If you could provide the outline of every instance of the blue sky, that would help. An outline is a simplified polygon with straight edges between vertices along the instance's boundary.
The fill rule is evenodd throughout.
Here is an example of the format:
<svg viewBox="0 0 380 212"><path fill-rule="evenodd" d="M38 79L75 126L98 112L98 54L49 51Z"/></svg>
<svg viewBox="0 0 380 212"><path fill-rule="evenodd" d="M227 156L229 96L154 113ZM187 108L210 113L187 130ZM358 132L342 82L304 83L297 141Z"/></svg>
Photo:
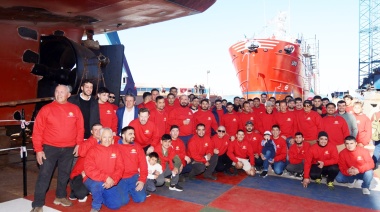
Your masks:
<svg viewBox="0 0 380 212"><path fill-rule="evenodd" d="M241 95L237 78L229 55L228 48L238 41L244 39L244 34L248 37L260 37L263 27L281 11L288 11L289 34L295 38L302 34L305 39L312 38L316 35L320 46L320 76L321 94L325 95L333 91L352 90L357 87L359 39L358 35L359 23L359 3L355 0L321 0L317 1L283 0L218 0L213 6L203 13L187 17L141 27L120 31L119 36L125 47L125 53L136 84L149 84L168 87L173 86L188 85L192 86L196 83L207 83L207 70L210 70L209 83L212 90L220 95ZM103 45L105 40L98 36L99 40Z"/></svg>

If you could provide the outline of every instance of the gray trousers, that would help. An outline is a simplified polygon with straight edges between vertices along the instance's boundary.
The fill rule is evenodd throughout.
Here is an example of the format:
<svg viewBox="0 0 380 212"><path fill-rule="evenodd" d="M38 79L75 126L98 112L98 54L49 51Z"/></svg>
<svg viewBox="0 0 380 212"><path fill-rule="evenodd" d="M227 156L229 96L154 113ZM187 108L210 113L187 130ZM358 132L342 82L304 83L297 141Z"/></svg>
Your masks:
<svg viewBox="0 0 380 212"><path fill-rule="evenodd" d="M286 170L292 173L303 173L304 167L304 163L302 162L303 163L295 164L289 164L286 166Z"/></svg>
<svg viewBox="0 0 380 212"><path fill-rule="evenodd" d="M214 171L218 161L218 156L219 155L215 154L210 158L209 163L211 164L206 168L205 164L203 162L193 161L192 164L192 170L189 174L189 177L192 177L200 174L204 172L204 176L211 176Z"/></svg>
<svg viewBox="0 0 380 212"><path fill-rule="evenodd" d="M170 165L167 165L165 171L164 169L163 173L158 176L156 180L156 186L160 186L164 185L165 181L165 178L170 176L170 184L172 185L176 185L178 183L179 179L179 173L174 176L172 176L172 172L169 166Z"/></svg>

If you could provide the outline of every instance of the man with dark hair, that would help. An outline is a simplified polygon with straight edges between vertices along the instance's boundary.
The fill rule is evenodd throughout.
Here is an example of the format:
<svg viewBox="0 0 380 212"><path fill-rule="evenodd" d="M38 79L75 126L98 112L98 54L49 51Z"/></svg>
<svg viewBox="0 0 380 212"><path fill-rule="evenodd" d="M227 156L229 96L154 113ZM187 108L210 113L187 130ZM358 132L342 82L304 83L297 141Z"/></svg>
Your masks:
<svg viewBox="0 0 380 212"><path fill-rule="evenodd" d="M346 103L346 112L351 114L355 113L353 111L353 105L354 107L353 102L354 104L353 99L354 98L350 95L348 94L344 96L343 99Z"/></svg>
<svg viewBox="0 0 380 212"><path fill-rule="evenodd" d="M304 106L304 110L296 113L296 117L297 121L298 131L302 132L304 136L306 142L308 142L312 145L316 143L317 138L318 134L323 128L323 124L321 116L316 112L312 110L312 102L309 100L305 100L303 104Z"/></svg>
<svg viewBox="0 0 380 212"><path fill-rule="evenodd" d="M293 97L291 95L287 95L285 98L285 102L290 102L288 101L293 100Z"/></svg>
<svg viewBox="0 0 380 212"><path fill-rule="evenodd" d="M234 104L233 102L234 110L235 112L239 112L241 109L240 101L240 97L236 96L236 98L235 96L233 100Z"/></svg>
<svg viewBox="0 0 380 212"><path fill-rule="evenodd" d="M192 136L194 131L194 117L192 112L188 105L189 105L189 101L188 96L184 95L180 95L180 102L181 106L174 109L170 112L168 124L171 125L176 125L180 128L180 132L179 137L185 144L186 147L189 140Z"/></svg>
<svg viewBox="0 0 380 212"><path fill-rule="evenodd" d="M304 169L304 173L303 186L306 188L310 182L310 178L314 180L317 184L321 184L322 176L327 176L327 185L329 189L334 189L333 182L339 171L338 162L339 157L337 149L335 145L328 143L328 135L325 131L320 131L318 135L318 141L316 145L311 146L309 152L305 158Z"/></svg>
<svg viewBox="0 0 380 212"><path fill-rule="evenodd" d="M226 107L227 106L227 102L229 102L225 99L222 99L222 105Z"/></svg>
<svg viewBox="0 0 380 212"><path fill-rule="evenodd" d="M168 134L164 134L161 138L160 144L156 145L154 149L158 154L160 159L159 162L161 164L163 172L158 177L156 180L156 186L160 186L164 185L165 181L165 177L170 179L170 183L169 190L179 191L183 191L183 188L179 185L178 184L180 171L182 168L182 163L180 158L176 154L174 149L172 148L171 143L172 143L171 136Z"/></svg>
<svg viewBox="0 0 380 212"><path fill-rule="evenodd" d="M295 110L296 112L303 111L303 103L302 98L298 97L296 98L295 99Z"/></svg>
<svg viewBox="0 0 380 212"><path fill-rule="evenodd" d="M325 107L327 107L327 104L331 102L330 101L329 98L325 97L326 98L322 98L322 105Z"/></svg>
<svg viewBox="0 0 380 212"><path fill-rule="evenodd" d="M344 118L347 124L350 131L350 135L354 137L356 137L358 132L357 126L356 119L354 115L346 112L346 103L344 100L340 100L339 102L338 100L337 107L338 107L337 114L338 115Z"/></svg>
<svg viewBox="0 0 380 212"><path fill-rule="evenodd" d="M295 110L295 100L293 99L289 99L291 100L287 101L287 110L290 112L294 112Z"/></svg>
<svg viewBox="0 0 380 212"><path fill-rule="evenodd" d="M157 96L155 102L156 100L156 107L155 109L150 111L150 113L149 120L153 122L156 126L158 131L158 135L161 136L167 132L169 131L169 126L167 125L168 115L165 110L165 100L163 96Z"/></svg>
<svg viewBox="0 0 380 212"><path fill-rule="evenodd" d="M111 92L110 91L108 101L112 106L114 110L115 113L115 115L118 108L118 105L116 105L115 100L116 100L116 96L115 93Z"/></svg>
<svg viewBox="0 0 380 212"><path fill-rule="evenodd" d="M155 103L156 102L152 101L152 94L149 92L144 92L143 95L143 102L138 105L138 106L139 109L144 108L150 109L148 110L151 111L154 109L155 109Z"/></svg>
<svg viewBox="0 0 380 212"><path fill-rule="evenodd" d="M323 129L329 136L329 143L330 143L337 146L338 152L339 152L345 148L344 145L344 138L350 135L349 129L347 124L344 118L336 114L336 107L334 103L328 103L326 107L327 112L325 117L322 118L323 125Z"/></svg>
<svg viewBox="0 0 380 212"><path fill-rule="evenodd" d="M312 110L316 112L320 115L322 116L320 117L324 117L326 113L326 109L323 105L322 103L322 99L321 96L316 95L315 97L314 95L313 101L313 105Z"/></svg>
<svg viewBox="0 0 380 212"><path fill-rule="evenodd" d="M155 88L154 87L151 91L152 99L153 102L156 102L156 97L159 96L159 90Z"/></svg>
<svg viewBox="0 0 380 212"><path fill-rule="evenodd" d="M101 123L103 127L107 127L112 129L113 133L116 135L118 120L116 114L113 109L112 105L108 102L109 94L110 93L108 89L104 87L100 87L98 90L98 95L97 93L98 99L99 109L100 119L100 123Z"/></svg>
<svg viewBox="0 0 380 212"><path fill-rule="evenodd" d="M218 125L220 125L222 121L224 115L227 111L226 107L222 105L222 101L220 99L216 99L218 100L215 100L215 107L212 108L212 112Z"/></svg>
<svg viewBox="0 0 380 212"><path fill-rule="evenodd" d="M198 97L193 97L195 98L189 100L191 101L190 108L193 113L196 113L197 112L199 108L200 102Z"/></svg>
<svg viewBox="0 0 380 212"><path fill-rule="evenodd" d="M238 129L239 129L240 119L237 113L234 112L233 105L231 102L228 102L226 107L227 111L228 112L224 114L221 124L223 126L225 126L227 134L231 137L234 137Z"/></svg>
<svg viewBox="0 0 380 212"><path fill-rule="evenodd" d="M135 106L136 98L133 94L126 94L125 97L125 107L120 107L116 112L116 113L118 120L118 126L117 135L120 135L121 131L124 127L128 126L131 121L137 118L138 118L138 108L139 107Z"/></svg>
<svg viewBox="0 0 380 212"><path fill-rule="evenodd" d="M288 154L289 158L289 163L286 167L286 170L293 174L297 177L301 177L303 176L304 168L304 164L306 156L308 153L310 146L310 144L306 142L302 142L304 141L303 134L300 132L296 132L294 138L294 144L290 146Z"/></svg>
<svg viewBox="0 0 380 212"><path fill-rule="evenodd" d="M251 112L251 109L249 105L249 102L244 102L242 106L242 110L243 109L241 113L238 113L239 117L239 121L240 121L239 125L239 129L244 129L246 122L249 121L254 122L256 126L258 122L257 118L254 113Z"/></svg>
<svg viewBox="0 0 380 212"><path fill-rule="evenodd" d="M201 110L197 111L194 115L194 125L198 125L200 123L204 124L206 132L205 132L207 137L211 137L212 131L213 129L214 131L215 132L218 127L218 125L213 114L209 109L209 100L207 99L202 99L201 102Z"/></svg>
<svg viewBox="0 0 380 212"><path fill-rule="evenodd" d="M40 167L35 189L34 200L32 203L33 211L38 212L42 211L43 206L45 202L46 193L49 187L54 169L57 165L59 172L58 171L56 197L53 203L57 205L70 206L73 204L66 198L67 194L66 189L69 180L71 168L73 163L74 155L76 152L74 147L83 142L84 128L83 117L79 108L75 105L68 102L67 100L70 96L70 90L68 86L62 85L58 85L55 90L55 100L41 108L36 118L32 137L34 150L36 153L36 159Z"/></svg>
<svg viewBox="0 0 380 212"><path fill-rule="evenodd" d="M351 188L354 186L356 180L363 180L362 186L362 190L363 194L369 195L370 193L369 187L371 182L373 178L373 173L374 163L370 155L368 150L367 150L362 147L358 146L355 138L351 136L346 136L344 145L345 144L346 148L340 152L339 157L339 161L338 163L340 171L336 177L336 181L342 183L348 183Z"/></svg>
<svg viewBox="0 0 380 212"><path fill-rule="evenodd" d="M265 106L264 104L260 104L260 98L256 97L253 99L253 103L254 107L253 105L252 109L256 117L260 114L265 112L266 110L265 111Z"/></svg>
<svg viewBox="0 0 380 212"><path fill-rule="evenodd" d="M149 119L150 111L146 108L140 108L139 111L138 119L133 120L129 125L130 127L131 125L134 129L135 137L135 142L139 144L140 146L144 148L144 151L150 150L150 152L154 151L154 146L158 144L159 142L160 137L158 133L158 130L155 124L151 121Z"/></svg>
<svg viewBox="0 0 380 212"><path fill-rule="evenodd" d="M267 94L265 93L263 93L260 95L261 99L261 104L265 104L265 103L267 100Z"/></svg>
<svg viewBox="0 0 380 212"><path fill-rule="evenodd" d="M367 145L371 142L372 132L372 124L370 120L367 116L367 115L363 113L363 104L360 102L355 102L353 108L354 115L356 119L357 123L358 133L356 137L356 140L359 146L363 147Z"/></svg>
<svg viewBox="0 0 380 212"><path fill-rule="evenodd" d="M172 141L172 147L174 150L176 155L181 159L182 165L180 172L182 174L189 173L191 170L192 166L190 157L187 156L186 152L186 148L184 142L178 137L179 135L179 127L176 125L172 125L170 128L170 134Z"/></svg>
<svg viewBox="0 0 380 212"><path fill-rule="evenodd" d="M243 169L246 173L246 174L250 176L254 176L256 172L255 171L254 163L255 161L253 155L253 151L252 147L246 139L244 139L244 131L242 130L238 130L236 136L237 139L230 144L228 148L227 154L229 158L233 161L233 165L234 165L236 169Z"/></svg>
<svg viewBox="0 0 380 212"><path fill-rule="evenodd" d="M293 142L293 136L297 129L297 124L295 116L295 113L291 112L287 110L287 104L284 100L280 102L280 111L274 114L274 116L275 124L279 125L281 129L281 136L286 140L288 148L290 147L290 146Z"/></svg>
<svg viewBox="0 0 380 212"><path fill-rule="evenodd" d="M84 80L81 85L81 88L80 86L82 92L78 95L73 96L67 100L69 102L76 105L80 108L80 109L83 116L84 124L84 138L86 139L90 137L91 135L91 126L96 123L100 123L99 105L95 98L92 97L93 87L93 83L89 80Z"/></svg>
<svg viewBox="0 0 380 212"><path fill-rule="evenodd" d="M177 99L178 89L176 87L172 87L169 89L169 93L166 100L168 100L164 103L167 105L172 105L173 103L175 107L179 107L180 106L180 102L178 98ZM169 94L173 94L174 98L174 102L172 103L168 102L169 100Z"/></svg>
<svg viewBox="0 0 380 212"><path fill-rule="evenodd" d="M192 169L189 174L189 178L192 179L197 175L204 173L203 176L209 179L215 180L218 178L212 175L214 171L217 164L219 151L215 151L213 147L214 146L211 141L210 137L205 136L205 125L200 123L196 127L196 135L191 138L188 144L188 148L187 152L188 156L192 159Z"/></svg>
<svg viewBox="0 0 380 212"><path fill-rule="evenodd" d="M259 133L254 132L254 123L250 121L247 121L245 125L245 135L244 137L252 147L254 159L254 163L256 170L257 170L261 171L263 167L263 161L260 156L260 155L262 151L261 141L263 140L263 136Z"/></svg>
<svg viewBox="0 0 380 212"><path fill-rule="evenodd" d="M175 102L176 99L174 94L170 93L167 96L166 100L165 98L165 112L166 110L167 114L171 114L169 113L176 107Z"/></svg>

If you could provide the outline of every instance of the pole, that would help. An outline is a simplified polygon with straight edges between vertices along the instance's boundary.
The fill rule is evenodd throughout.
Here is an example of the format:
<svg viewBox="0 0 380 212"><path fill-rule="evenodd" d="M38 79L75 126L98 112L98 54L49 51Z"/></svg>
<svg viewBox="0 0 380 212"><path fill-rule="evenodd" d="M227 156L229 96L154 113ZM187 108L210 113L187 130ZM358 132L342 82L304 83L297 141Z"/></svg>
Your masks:
<svg viewBox="0 0 380 212"><path fill-rule="evenodd" d="M207 70L207 85L206 85L208 88L208 98L210 98L210 87L208 82L210 70Z"/></svg>
<svg viewBox="0 0 380 212"><path fill-rule="evenodd" d="M26 164L27 158L26 145L26 141L25 126L23 122L21 126L22 139L22 143L21 150L22 154L23 172L23 193L24 197L27 196L27 171ZM25 119L25 114L24 109L22 109L21 116L21 121L24 121Z"/></svg>

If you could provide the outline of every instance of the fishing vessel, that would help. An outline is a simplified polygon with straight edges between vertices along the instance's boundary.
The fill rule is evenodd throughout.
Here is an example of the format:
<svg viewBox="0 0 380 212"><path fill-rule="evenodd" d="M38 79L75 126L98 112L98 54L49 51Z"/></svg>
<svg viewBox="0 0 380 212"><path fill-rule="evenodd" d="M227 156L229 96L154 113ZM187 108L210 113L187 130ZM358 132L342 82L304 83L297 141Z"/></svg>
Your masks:
<svg viewBox="0 0 380 212"><path fill-rule="evenodd" d="M248 98L253 98L259 96L263 93L267 93L269 97L272 96L278 99L282 99L289 95L306 98L319 92L318 82L319 76L318 55L319 49L317 41L315 37L312 42L307 43L306 41L311 39L297 38L287 38L285 34L286 30L282 28L286 25L283 23L286 18L284 13L278 15L277 20L280 29L270 37L245 39L234 44L228 49L233 63L240 86L243 95Z"/></svg>

